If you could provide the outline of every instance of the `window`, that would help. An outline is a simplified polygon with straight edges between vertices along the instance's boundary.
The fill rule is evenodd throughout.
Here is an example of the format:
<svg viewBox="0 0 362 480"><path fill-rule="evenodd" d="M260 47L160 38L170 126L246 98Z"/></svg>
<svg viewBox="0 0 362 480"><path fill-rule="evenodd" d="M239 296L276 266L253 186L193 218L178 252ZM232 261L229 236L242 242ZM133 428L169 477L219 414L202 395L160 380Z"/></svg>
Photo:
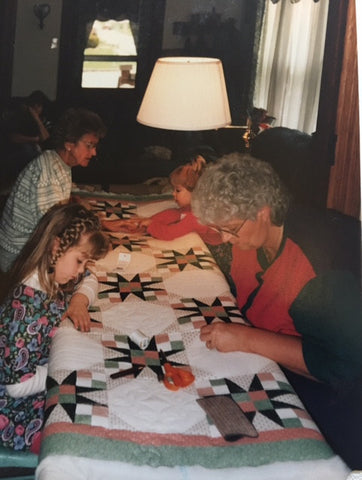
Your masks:
<svg viewBox="0 0 362 480"><path fill-rule="evenodd" d="M88 25L89 34L87 44L84 50L84 55L81 88L134 88L137 68L137 54L136 39L129 19L118 20L110 19L105 21L96 20L91 24Z"/></svg>
<svg viewBox="0 0 362 480"><path fill-rule="evenodd" d="M315 3L308 0L303 0L297 3L288 1L276 3L268 0L266 6L261 37L254 95L254 106L267 110L268 114L276 118L275 126L283 126L311 133L315 131L317 120L325 39L329 1Z"/></svg>

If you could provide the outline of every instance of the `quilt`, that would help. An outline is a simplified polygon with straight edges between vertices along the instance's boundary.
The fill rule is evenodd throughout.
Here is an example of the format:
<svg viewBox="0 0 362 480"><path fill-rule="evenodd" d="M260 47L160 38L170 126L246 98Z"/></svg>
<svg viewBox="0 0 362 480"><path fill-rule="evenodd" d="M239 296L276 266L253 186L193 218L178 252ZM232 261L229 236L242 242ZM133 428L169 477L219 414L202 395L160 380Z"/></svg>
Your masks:
<svg viewBox="0 0 362 480"><path fill-rule="evenodd" d="M41 480L70 478L66 472L67 463L73 478L202 478L282 478L284 473L294 468L295 476L286 478L347 478L348 471L342 461L332 452L277 364L261 356L242 353L220 353L206 348L199 338L200 326L213 322L244 322L225 278L207 247L197 234L192 233L172 241L159 241L147 235L111 232L110 236L112 248L106 258L97 262L95 269L99 284L98 299L91 308L91 329L89 333L76 332L70 320L65 320L53 339L47 385L46 419L37 478ZM93 196L82 201L100 215L110 219L131 217L135 215L145 217L174 205L171 199L146 200L128 196L106 197ZM239 436L231 441L225 439L219 426L201 407L197 399L226 397L239 407L257 433L253 436ZM188 386L174 390L167 389L163 381L165 373L164 358L172 366L193 373L194 381ZM224 425L232 426L237 420L225 410L220 413ZM113 375L126 369L124 376Z"/></svg>

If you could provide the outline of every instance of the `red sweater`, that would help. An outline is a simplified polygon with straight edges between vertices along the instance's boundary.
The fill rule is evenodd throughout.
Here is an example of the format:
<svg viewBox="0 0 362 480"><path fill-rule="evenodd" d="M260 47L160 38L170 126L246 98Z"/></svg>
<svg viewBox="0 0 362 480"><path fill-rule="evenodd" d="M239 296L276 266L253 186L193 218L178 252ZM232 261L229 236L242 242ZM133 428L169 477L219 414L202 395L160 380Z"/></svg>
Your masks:
<svg viewBox="0 0 362 480"><path fill-rule="evenodd" d="M205 242L212 245L216 245L222 243L221 235L208 227L208 226L200 224L191 210L189 206L185 208L175 208L162 211L152 216L152 221L147 230L149 234L155 238L163 240L172 240L192 232L197 232Z"/></svg>
<svg viewBox="0 0 362 480"><path fill-rule="evenodd" d="M250 323L256 327L281 333L299 336L289 312L290 307L303 288L316 274L311 264L298 245L294 243L291 239L287 238L285 244L280 253L269 266L262 251L251 250L245 251L233 246L233 260L231 270L231 274L236 286L238 307L243 311Z"/></svg>

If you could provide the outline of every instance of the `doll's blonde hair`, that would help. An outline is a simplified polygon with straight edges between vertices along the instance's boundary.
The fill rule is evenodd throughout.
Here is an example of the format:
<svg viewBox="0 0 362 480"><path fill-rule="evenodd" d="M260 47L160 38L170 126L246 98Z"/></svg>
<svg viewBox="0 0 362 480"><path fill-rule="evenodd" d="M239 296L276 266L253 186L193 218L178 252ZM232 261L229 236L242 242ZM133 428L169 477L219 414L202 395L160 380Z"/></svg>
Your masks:
<svg viewBox="0 0 362 480"><path fill-rule="evenodd" d="M193 160L186 164L178 167L172 171L169 177L170 182L172 186L181 186L192 192L194 189L200 176L206 165L206 160L200 155L199 155L193 159Z"/></svg>

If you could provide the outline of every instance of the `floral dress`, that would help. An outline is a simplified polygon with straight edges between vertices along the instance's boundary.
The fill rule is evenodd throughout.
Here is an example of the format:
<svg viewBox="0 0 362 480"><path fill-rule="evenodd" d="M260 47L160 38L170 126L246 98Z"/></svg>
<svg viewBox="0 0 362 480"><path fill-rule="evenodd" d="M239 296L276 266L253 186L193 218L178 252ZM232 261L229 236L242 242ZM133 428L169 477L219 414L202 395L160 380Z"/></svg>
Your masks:
<svg viewBox="0 0 362 480"><path fill-rule="evenodd" d="M60 322L61 316L64 312L64 301L60 299L50 299L47 294L35 288L23 284L16 287L0 307L0 444L18 450L24 450L30 448L34 439L40 436L44 416L45 390L27 397L15 398L7 394L6 385L17 384L27 380L33 376L38 365L44 365L48 363L49 353L51 340Z"/></svg>

